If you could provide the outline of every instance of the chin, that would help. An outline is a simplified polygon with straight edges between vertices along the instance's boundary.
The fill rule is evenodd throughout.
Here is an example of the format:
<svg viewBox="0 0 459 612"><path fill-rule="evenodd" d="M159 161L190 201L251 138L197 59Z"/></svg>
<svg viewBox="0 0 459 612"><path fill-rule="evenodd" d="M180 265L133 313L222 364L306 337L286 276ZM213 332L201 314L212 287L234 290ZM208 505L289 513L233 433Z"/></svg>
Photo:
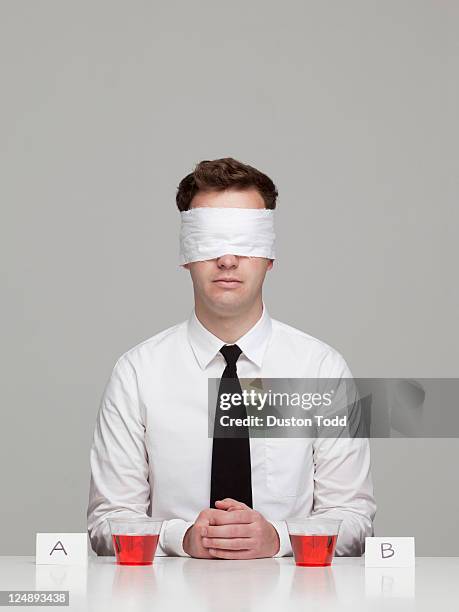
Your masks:
<svg viewBox="0 0 459 612"><path fill-rule="evenodd" d="M234 310L240 306L244 303L244 298L240 295L236 295L236 291L226 291L222 292L218 292L221 294L211 296L208 300L212 305L215 309L222 310L230 309Z"/></svg>

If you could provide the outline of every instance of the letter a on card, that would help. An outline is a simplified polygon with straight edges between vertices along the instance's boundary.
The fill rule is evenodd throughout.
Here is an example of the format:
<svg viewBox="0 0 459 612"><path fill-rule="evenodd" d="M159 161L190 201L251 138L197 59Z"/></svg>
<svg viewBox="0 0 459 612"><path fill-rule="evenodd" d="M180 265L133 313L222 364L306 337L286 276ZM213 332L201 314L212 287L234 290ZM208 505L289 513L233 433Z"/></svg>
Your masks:
<svg viewBox="0 0 459 612"><path fill-rule="evenodd" d="M36 533L36 564L71 565L79 565L86 564L88 560L88 533Z"/></svg>

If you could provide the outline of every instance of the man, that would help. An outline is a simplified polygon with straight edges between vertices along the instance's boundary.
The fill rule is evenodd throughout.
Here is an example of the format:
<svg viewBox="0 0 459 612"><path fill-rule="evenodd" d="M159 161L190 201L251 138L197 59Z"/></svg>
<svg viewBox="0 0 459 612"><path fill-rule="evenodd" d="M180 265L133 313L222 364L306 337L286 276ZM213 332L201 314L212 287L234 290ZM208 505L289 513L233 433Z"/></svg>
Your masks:
<svg viewBox="0 0 459 612"><path fill-rule="evenodd" d="M88 531L93 549L98 555L114 555L107 516L151 516L164 519L157 554L204 558L243 559L292 555L285 519L290 516L318 515L342 519L335 555L362 555L365 537L373 534L372 522L376 511L371 480L369 447L367 439L254 438L226 441L208 435L208 379L247 378L350 378L352 374L342 356L326 343L270 317L261 294L266 273L272 269L275 256L272 217L276 204L277 190L271 179L256 169L231 158L203 161L179 183L176 201L182 218L181 241L181 265L191 273L195 305L188 319L157 334L124 353L115 364L100 405L90 457L91 477L88 509Z"/></svg>

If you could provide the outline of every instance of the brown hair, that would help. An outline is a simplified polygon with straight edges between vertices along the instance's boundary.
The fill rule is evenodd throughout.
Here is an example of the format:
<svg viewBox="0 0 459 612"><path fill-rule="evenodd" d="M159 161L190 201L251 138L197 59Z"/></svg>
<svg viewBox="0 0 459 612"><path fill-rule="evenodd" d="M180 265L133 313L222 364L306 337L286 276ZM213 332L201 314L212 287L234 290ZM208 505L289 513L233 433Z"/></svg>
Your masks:
<svg viewBox="0 0 459 612"><path fill-rule="evenodd" d="M198 163L193 172L184 177L179 184L176 196L176 203L179 210L184 211L189 209L192 200L198 191L222 191L226 189L233 189L240 190L252 188L256 188L264 200L266 209L275 209L278 192L274 183L269 177L255 168L230 157L213 160L205 160Z"/></svg>

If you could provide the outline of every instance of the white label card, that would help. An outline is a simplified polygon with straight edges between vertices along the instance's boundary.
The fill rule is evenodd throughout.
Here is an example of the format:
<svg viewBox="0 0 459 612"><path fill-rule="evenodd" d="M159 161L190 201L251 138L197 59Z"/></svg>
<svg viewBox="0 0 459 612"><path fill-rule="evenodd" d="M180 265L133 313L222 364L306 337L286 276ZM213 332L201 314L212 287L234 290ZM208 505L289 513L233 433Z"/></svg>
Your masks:
<svg viewBox="0 0 459 612"><path fill-rule="evenodd" d="M87 533L36 533L36 564L76 565L86 564L88 559L88 550Z"/></svg>
<svg viewBox="0 0 459 612"><path fill-rule="evenodd" d="M413 567L415 564L415 541L414 537L367 537L365 540L365 567Z"/></svg>

